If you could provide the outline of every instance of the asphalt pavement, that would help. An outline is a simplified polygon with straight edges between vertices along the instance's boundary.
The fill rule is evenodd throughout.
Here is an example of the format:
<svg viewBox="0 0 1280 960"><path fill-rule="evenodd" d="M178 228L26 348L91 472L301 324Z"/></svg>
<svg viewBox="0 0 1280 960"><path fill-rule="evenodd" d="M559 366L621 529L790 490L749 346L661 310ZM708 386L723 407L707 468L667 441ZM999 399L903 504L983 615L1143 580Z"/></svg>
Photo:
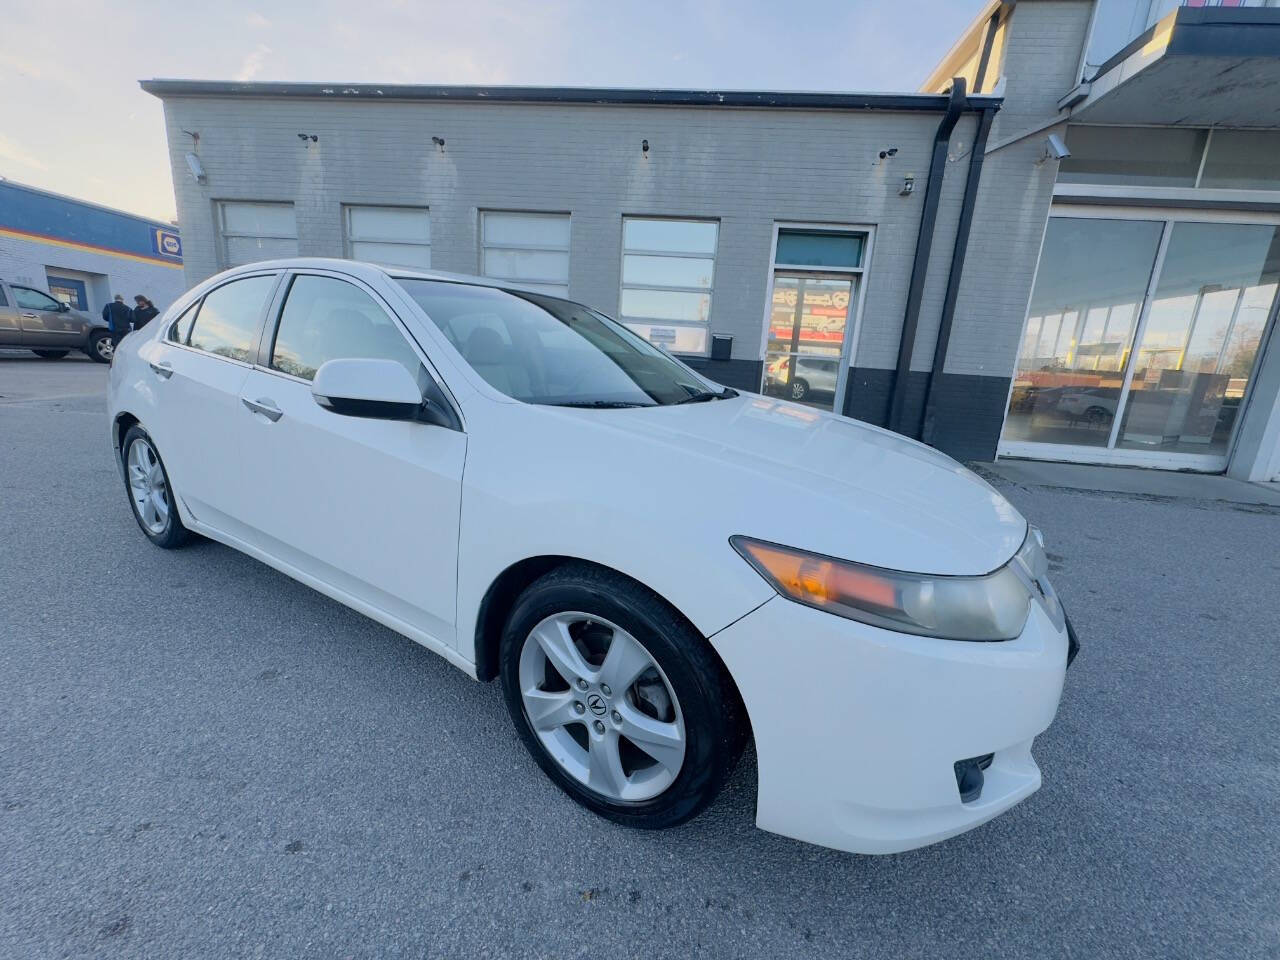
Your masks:
<svg viewBox="0 0 1280 960"><path fill-rule="evenodd" d="M421 647L234 551L204 540L176 553L155 549L136 528L111 458L104 407L105 368L80 359L47 362L7 353L0 364L0 957L196 957L927 958L1280 957L1280 510L1270 507L1021 486L997 480L1014 503L1046 532L1056 580L1083 641L1056 722L1035 744L1045 783L1039 793L979 830L923 850L883 858L840 854L754 829L754 766L750 751L714 808L672 832L633 832L594 817L559 794L522 749L495 686L478 684Z"/></svg>

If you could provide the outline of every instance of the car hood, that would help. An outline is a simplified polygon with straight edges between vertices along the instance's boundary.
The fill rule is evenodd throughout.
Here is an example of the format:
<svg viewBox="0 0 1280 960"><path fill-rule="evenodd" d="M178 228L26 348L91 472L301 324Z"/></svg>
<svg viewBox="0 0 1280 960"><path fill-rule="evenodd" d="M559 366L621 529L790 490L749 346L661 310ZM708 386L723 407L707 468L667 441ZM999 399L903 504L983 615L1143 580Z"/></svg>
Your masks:
<svg viewBox="0 0 1280 960"><path fill-rule="evenodd" d="M972 575L990 572L1009 560L1026 537L1026 522L1012 505L982 479L938 451L885 430L792 403L745 394L733 399L644 409L586 410L547 407L596 435L597 448L634 481L653 484L684 509L715 514L725 535L739 534L886 568L944 575Z"/></svg>

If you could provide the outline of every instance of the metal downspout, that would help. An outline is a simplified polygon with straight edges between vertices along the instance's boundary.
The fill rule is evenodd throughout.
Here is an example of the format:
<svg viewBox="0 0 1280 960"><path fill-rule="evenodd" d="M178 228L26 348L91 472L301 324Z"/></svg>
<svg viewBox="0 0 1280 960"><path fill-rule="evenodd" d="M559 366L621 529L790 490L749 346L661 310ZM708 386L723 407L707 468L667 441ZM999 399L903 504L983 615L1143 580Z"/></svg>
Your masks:
<svg viewBox="0 0 1280 960"><path fill-rule="evenodd" d="M939 330L927 387L919 435L924 442L932 445L935 425L935 390L938 378L943 374L950 339L959 287L962 277L988 137L998 106L984 109L980 118L971 156L944 300L941 312Z"/></svg>
<svg viewBox="0 0 1280 960"><path fill-rule="evenodd" d="M953 82L946 111L934 137L933 149L911 276L887 423L888 429L903 433L905 400L925 281L951 134L966 104L966 80L958 76Z"/></svg>

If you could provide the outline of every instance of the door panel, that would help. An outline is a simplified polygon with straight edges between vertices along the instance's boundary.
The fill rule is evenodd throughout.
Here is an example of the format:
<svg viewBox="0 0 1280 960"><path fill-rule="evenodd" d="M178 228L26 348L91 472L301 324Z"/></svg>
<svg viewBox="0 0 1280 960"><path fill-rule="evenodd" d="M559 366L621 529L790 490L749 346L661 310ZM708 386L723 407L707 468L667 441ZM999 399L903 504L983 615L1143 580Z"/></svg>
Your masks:
<svg viewBox="0 0 1280 960"><path fill-rule="evenodd" d="M82 342L84 333L83 322L77 314L70 312L62 312L57 301L40 291L24 287L16 286L11 288L17 304L24 345L74 348Z"/></svg>
<svg viewBox="0 0 1280 960"><path fill-rule="evenodd" d="M246 430L239 398L249 367L217 356L179 347L162 340L147 344L142 354L149 364L141 373L157 401L145 425L156 441L174 488L197 520L238 537L244 529L236 517L236 506L252 483L243 447Z"/></svg>
<svg viewBox="0 0 1280 960"><path fill-rule="evenodd" d="M11 298L11 294L4 285L0 284L0 344L15 346L23 343L23 337L16 305Z"/></svg>
<svg viewBox="0 0 1280 960"><path fill-rule="evenodd" d="M238 403L245 462L253 465L253 491L235 509L253 529L253 542L275 557L360 599L444 643L454 645L457 554L461 485L467 438L463 433L417 422L345 417L325 410L315 402L307 382L254 369L243 384L242 398L279 408L280 416L273 420Z"/></svg>

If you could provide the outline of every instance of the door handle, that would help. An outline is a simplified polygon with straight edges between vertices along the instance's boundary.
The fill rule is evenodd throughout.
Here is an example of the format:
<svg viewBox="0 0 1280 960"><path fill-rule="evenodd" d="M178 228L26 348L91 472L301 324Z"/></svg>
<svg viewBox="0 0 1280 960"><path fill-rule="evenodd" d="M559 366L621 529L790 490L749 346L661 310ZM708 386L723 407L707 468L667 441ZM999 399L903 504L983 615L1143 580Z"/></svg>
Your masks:
<svg viewBox="0 0 1280 960"><path fill-rule="evenodd" d="M274 404L274 402L267 398L260 398L256 401L241 397L242 402L251 412L261 414L273 422L279 421L284 412Z"/></svg>
<svg viewBox="0 0 1280 960"><path fill-rule="evenodd" d="M39 319L38 314L29 312L22 312L21 315L23 318L32 319Z"/></svg>
<svg viewBox="0 0 1280 960"><path fill-rule="evenodd" d="M155 374L166 380L173 375L173 369L170 363L163 361L152 361L148 364Z"/></svg>

